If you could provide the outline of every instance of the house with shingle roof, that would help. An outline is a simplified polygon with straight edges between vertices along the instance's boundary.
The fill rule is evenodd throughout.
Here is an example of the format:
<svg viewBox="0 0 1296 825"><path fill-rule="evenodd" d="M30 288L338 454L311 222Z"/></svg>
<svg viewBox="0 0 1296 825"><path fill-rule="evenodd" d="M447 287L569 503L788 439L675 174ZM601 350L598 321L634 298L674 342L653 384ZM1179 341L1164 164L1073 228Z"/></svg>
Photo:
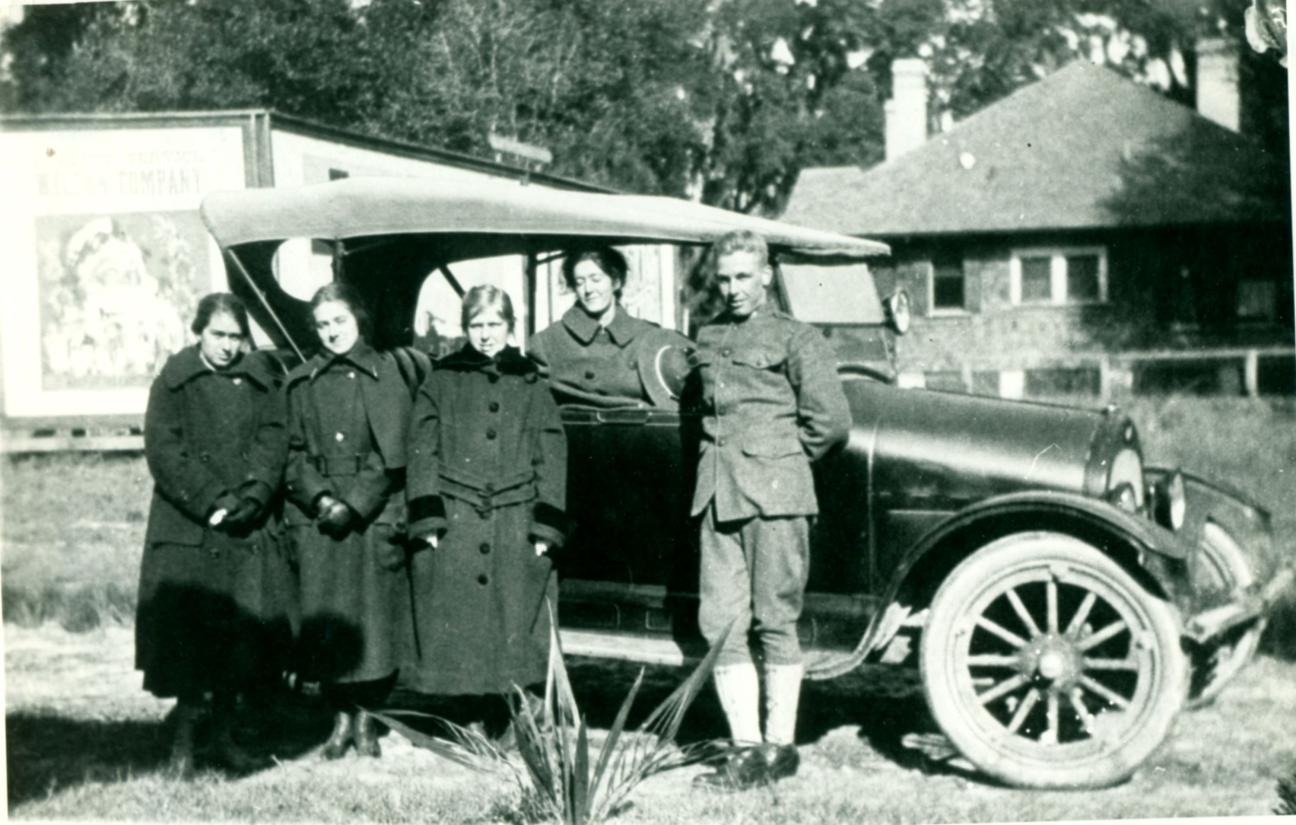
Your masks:
<svg viewBox="0 0 1296 825"><path fill-rule="evenodd" d="M1102 67L1078 60L925 141L925 127L910 147L888 147L888 160L868 170L850 166L803 170L782 219L887 241L894 252L874 270L880 289L905 288L914 310L914 326L897 346L904 382L1011 396L1080 392L1106 396L1113 392L1195 388L1203 391L1292 393L1296 378L1293 353L1291 215L1286 165L1235 130L1237 106L1224 105L1225 125ZM897 61L896 96L887 113L926 119L920 61ZM888 144L906 129L888 122Z"/></svg>

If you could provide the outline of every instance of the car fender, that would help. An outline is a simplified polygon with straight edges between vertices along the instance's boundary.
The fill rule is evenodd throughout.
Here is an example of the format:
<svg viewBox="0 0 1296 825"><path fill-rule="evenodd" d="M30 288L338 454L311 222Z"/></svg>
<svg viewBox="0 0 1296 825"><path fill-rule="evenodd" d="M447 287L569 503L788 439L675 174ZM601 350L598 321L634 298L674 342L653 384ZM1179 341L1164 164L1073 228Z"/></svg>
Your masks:
<svg viewBox="0 0 1296 825"><path fill-rule="evenodd" d="M1182 611L1190 608L1187 563L1193 548L1174 533L1141 516L1122 511L1105 502L1072 493L1052 491L1029 491L999 495L966 507L923 535L906 553L893 574L884 595L854 654L814 673L812 678L831 678L855 668L872 653L883 650L901 628L920 615L945 577L965 558L989 542L1004 535L1025 530L1054 530L1083 538L1123 566L1155 597L1167 600Z"/></svg>

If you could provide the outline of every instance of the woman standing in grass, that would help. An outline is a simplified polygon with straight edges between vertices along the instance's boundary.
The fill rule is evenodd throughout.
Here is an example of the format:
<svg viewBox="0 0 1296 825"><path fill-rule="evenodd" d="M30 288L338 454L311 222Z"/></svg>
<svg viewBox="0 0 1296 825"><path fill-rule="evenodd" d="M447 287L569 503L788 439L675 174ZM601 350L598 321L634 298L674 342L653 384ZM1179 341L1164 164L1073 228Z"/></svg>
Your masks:
<svg viewBox="0 0 1296 825"><path fill-rule="evenodd" d="M150 389L144 432L146 459L155 483L143 555L136 627L136 666L144 672L144 687L159 697L177 697L171 767L185 778L193 773L195 729L210 694L212 719L211 755L217 763L241 773L255 769L259 763L237 745L232 734L236 694L268 680L266 621L273 606L265 603L270 565L278 560L272 506L285 467L286 437L281 368L272 356L246 351L250 337L246 308L234 294L214 293L201 299L192 328L199 342L171 356Z"/></svg>
<svg viewBox="0 0 1296 825"><path fill-rule="evenodd" d="M411 395L394 353L376 351L368 342L368 317L356 293L349 286L337 282L319 289L310 303L322 349L290 374L288 381L289 443L286 520L298 562L302 619L297 648L297 672L303 680L320 682L335 712L334 726L321 754L327 759L341 758L353 743L359 755L381 756L374 719L361 709L382 704L391 687L408 631L409 592L403 531L404 513L405 438Z"/></svg>
<svg viewBox="0 0 1296 825"><path fill-rule="evenodd" d="M449 696L478 697L506 694L514 684L525 687L545 680L550 626L548 603L556 608L558 591L548 553L565 539L566 440L556 404L533 363L507 342L516 320L508 294L492 286L477 286L465 294L461 318L469 342L461 350L438 361L416 397L411 425L408 499L412 536L423 543L412 562L415 621L414 665L401 679L420 692Z"/></svg>

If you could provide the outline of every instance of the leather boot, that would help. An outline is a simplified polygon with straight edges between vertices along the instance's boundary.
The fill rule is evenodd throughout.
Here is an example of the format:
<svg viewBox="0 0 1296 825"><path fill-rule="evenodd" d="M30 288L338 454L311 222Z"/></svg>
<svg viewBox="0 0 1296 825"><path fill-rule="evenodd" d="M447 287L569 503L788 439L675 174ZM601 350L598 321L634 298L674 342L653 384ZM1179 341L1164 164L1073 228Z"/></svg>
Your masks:
<svg viewBox="0 0 1296 825"><path fill-rule="evenodd" d="M352 716L346 710L338 710L336 714L333 728L321 751L323 758L327 760L335 760L341 758L346 752L352 741L353 733Z"/></svg>
<svg viewBox="0 0 1296 825"><path fill-rule="evenodd" d="M215 697L213 704L212 736L208 749L208 755L213 762L237 774L248 774L270 767L270 760L252 755L241 747L236 741L233 734L235 719L235 706L232 697Z"/></svg>
<svg viewBox="0 0 1296 825"><path fill-rule="evenodd" d="M182 700L176 706L173 714L175 726L168 763L168 772L177 778L184 780L192 779L194 775L194 743L197 724L202 712L200 706Z"/></svg>
<svg viewBox="0 0 1296 825"><path fill-rule="evenodd" d="M357 711L354 715L354 739L358 755L374 758L381 758L381 749L378 739L378 722L374 717L363 711Z"/></svg>

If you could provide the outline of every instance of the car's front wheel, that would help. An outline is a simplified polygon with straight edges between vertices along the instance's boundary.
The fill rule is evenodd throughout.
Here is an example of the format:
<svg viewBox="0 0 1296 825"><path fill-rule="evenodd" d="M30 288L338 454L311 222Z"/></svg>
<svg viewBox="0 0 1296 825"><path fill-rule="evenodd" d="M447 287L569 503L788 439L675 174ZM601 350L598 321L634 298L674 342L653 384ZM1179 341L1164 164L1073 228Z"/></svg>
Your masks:
<svg viewBox="0 0 1296 825"><path fill-rule="evenodd" d="M1180 645L1179 621L1173 607L1145 590L1127 571L1092 545L1063 534L1040 531L1013 534L994 541L967 558L952 571L934 597L921 645L921 665L925 694L933 716L954 747L979 770L1011 785L1056 788L1105 786L1125 779L1155 750L1169 732L1188 690L1188 666Z"/></svg>

